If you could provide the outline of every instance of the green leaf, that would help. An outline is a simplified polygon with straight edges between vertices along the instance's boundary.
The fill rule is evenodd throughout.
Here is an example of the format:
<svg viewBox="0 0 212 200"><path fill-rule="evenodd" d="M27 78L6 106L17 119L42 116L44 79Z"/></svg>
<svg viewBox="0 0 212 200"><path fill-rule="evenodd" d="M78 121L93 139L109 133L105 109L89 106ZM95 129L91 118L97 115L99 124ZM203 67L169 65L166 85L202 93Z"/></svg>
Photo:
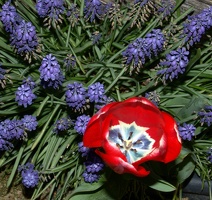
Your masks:
<svg viewBox="0 0 212 200"><path fill-rule="evenodd" d="M179 170L177 174L177 179L179 184L183 183L193 172L195 168L195 163L192 157L190 156L186 156L188 157L185 157L184 161L179 164L178 167Z"/></svg>

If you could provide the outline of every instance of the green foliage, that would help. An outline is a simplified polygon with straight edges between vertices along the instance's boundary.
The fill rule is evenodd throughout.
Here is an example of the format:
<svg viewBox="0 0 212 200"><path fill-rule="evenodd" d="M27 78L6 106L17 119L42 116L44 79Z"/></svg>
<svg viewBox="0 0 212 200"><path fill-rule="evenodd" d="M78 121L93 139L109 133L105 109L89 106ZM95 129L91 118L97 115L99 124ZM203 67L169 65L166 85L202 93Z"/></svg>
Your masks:
<svg viewBox="0 0 212 200"><path fill-rule="evenodd" d="M34 164L40 175L40 182L33 193L31 199L39 198L46 190L50 190L48 199L57 199L76 200L87 199L115 200L122 199L130 187L135 194L137 190L144 191L147 187L160 192L171 192L179 189L181 184L195 171L205 182L212 179L211 164L207 159L207 151L212 145L211 129L200 123L197 113L202 110L205 105L212 105L211 91L212 87L212 61L211 30L208 31L200 43L190 49L189 63L184 74L179 75L178 79L164 83L157 73L159 64L169 52L183 46L184 38L181 38L183 25L188 15L192 14L193 8L181 13L181 6L185 1L176 1L174 12L166 20L156 13L151 4L144 8L138 8L138 4L133 6L130 2L117 4L116 12L92 23L84 17L84 1L79 0L71 1L65 0L65 8L69 7L71 3L75 3L80 13L77 24L73 25L64 13L61 24L50 22L46 27L46 21L39 17L35 8L35 0L13 0L13 4L22 18L34 24L39 40L39 47L31 56L19 55L10 44L10 38L0 23L0 67L6 70L5 82L0 81L0 120L11 119L21 119L24 114L36 115L38 122L37 130L30 133L26 133L26 137L19 141L14 141L14 149L0 153L0 169L10 168L11 172L6 186L10 188L15 180L21 180L17 171L19 165L23 165L30 161ZM193 141L183 141L183 148L177 160L167 165L161 163L153 165L147 164L152 170L150 176L141 180L136 178L127 178L117 174L107 177L104 173L98 182L92 184L83 182L82 174L84 169L83 160L78 151L78 144L83 138L76 133L73 125L66 133L57 135L53 133L54 125L57 120L63 117L70 117L73 122L80 113L70 109L65 102L66 85L75 81L81 82L86 88L97 81L104 85L107 96L112 98L117 102L133 96L145 96L146 92L156 91L160 100L158 107L170 113L180 123L192 123L197 127ZM130 65L126 65L122 53L132 41L151 32L155 28L161 28L167 38L165 47L159 55L151 57L139 70L135 69ZM43 57L50 53L56 57L62 69L65 79L61 88L57 90L43 89L40 83L40 75L38 70ZM15 92L22 83L22 79L32 76L38 86L33 90L37 97L31 106L26 108L19 106L15 100ZM91 39L92 34L97 31L102 34L98 43L94 44ZM76 60L75 66L66 66L65 61L71 54ZM84 112L90 115L98 111L91 105L89 109ZM167 172L159 169L166 166ZM155 5L160 5L160 1L154 1ZM1 7L5 2L1 0Z"/></svg>

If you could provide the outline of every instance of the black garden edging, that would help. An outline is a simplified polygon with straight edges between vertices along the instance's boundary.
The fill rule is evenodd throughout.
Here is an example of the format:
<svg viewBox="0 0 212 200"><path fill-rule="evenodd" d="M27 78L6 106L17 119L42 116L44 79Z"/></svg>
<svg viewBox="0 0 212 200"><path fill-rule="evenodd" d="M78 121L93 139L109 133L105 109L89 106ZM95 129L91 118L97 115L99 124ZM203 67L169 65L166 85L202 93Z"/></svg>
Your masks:
<svg viewBox="0 0 212 200"><path fill-rule="evenodd" d="M185 185L183 189L183 197L186 198L187 196L188 200L212 200L209 196L209 187L207 182L204 183L204 187L202 187L202 181L198 175L194 173L187 183L185 183ZM211 183L212 185L212 180Z"/></svg>

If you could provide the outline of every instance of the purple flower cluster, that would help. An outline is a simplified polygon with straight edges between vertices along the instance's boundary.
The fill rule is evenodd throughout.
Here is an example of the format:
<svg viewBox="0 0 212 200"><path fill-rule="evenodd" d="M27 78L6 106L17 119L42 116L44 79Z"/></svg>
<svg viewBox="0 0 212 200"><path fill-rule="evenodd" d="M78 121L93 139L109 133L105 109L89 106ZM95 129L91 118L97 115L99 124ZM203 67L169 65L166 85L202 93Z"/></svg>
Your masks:
<svg viewBox="0 0 212 200"><path fill-rule="evenodd" d="M39 16L43 18L48 17L55 20L58 20L60 15L63 14L64 10L65 10L64 5L64 1L62 0L37 0L36 5L36 9L38 13Z"/></svg>
<svg viewBox="0 0 212 200"><path fill-rule="evenodd" d="M86 89L82 84L83 83L73 82L75 83L68 84L67 87L68 89L65 94L66 102L68 106L77 110L81 109L86 103L87 98L90 102L92 102L96 104L94 105L102 104L106 99L104 87L102 83L97 82L89 86L87 90Z"/></svg>
<svg viewBox="0 0 212 200"><path fill-rule="evenodd" d="M10 142L14 139L20 139L22 138L24 134L24 130L22 121L20 120L13 120L7 119L5 120L0 122L0 151L6 151L11 149L12 147L13 149L13 144Z"/></svg>
<svg viewBox="0 0 212 200"><path fill-rule="evenodd" d="M38 171L34 169L34 165L30 163L28 163L25 165L19 166L18 170L21 174L22 180L22 184L27 188L33 188L38 185L39 179L39 175Z"/></svg>
<svg viewBox="0 0 212 200"><path fill-rule="evenodd" d="M68 10L66 14L68 18L68 19L70 22L73 28L77 23L78 23L79 19L80 12L79 11L76 4L71 4L69 9Z"/></svg>
<svg viewBox="0 0 212 200"><path fill-rule="evenodd" d="M58 89L60 85L61 86L64 79L64 77L63 75L59 64L55 57L51 54L49 54L43 58L41 65L39 69L40 75L41 83L44 88L53 87L51 88Z"/></svg>
<svg viewBox="0 0 212 200"><path fill-rule="evenodd" d="M159 52L163 50L163 48L165 42L165 38L163 34L160 29L153 29L152 32L148 33L145 38L145 39L147 42L149 46L151 52L153 52L156 57L158 53Z"/></svg>
<svg viewBox="0 0 212 200"><path fill-rule="evenodd" d="M18 104L19 105L24 106L25 108L29 105L31 105L33 100L36 99L36 95L34 94L32 90L34 89L36 85L34 81L33 81L31 77L28 78L24 80L22 85L19 87L18 88L16 92L15 93L15 100Z"/></svg>
<svg viewBox="0 0 212 200"><path fill-rule="evenodd" d="M67 87L68 89L65 94L66 102L69 107L74 108L77 110L78 110L84 106L86 102L86 90L83 86L82 83L75 82L71 84L68 84Z"/></svg>
<svg viewBox="0 0 212 200"><path fill-rule="evenodd" d="M156 91L153 91L145 93L145 98L149 99L151 102L157 106L158 106L160 100L159 96Z"/></svg>
<svg viewBox="0 0 212 200"><path fill-rule="evenodd" d="M178 75L184 73L187 65L188 65L189 59L188 60L189 50L188 52L184 46L183 48L179 48L175 51L176 50L171 51L170 53L166 55L166 60L160 63L160 66L164 66L168 67L160 70L159 70L157 74L159 75L163 75L164 82L165 81L169 79L172 81L173 79L178 78Z"/></svg>
<svg viewBox="0 0 212 200"><path fill-rule="evenodd" d="M58 120L57 120L54 126L54 128L53 132L57 134L61 132L67 131L71 124L71 120L68 118L62 118Z"/></svg>
<svg viewBox="0 0 212 200"><path fill-rule="evenodd" d="M12 120L8 119L3 120L5 121L0 121L0 151L7 150L13 148L12 141L12 140L17 139L19 140L24 138L25 134L24 130L29 131L37 130L36 129L38 123L35 116L29 115L24 115L24 117L23 118L19 120L15 119Z"/></svg>
<svg viewBox="0 0 212 200"><path fill-rule="evenodd" d="M79 142L78 145L78 150L81 154L82 157L87 157L90 151L90 148L85 147L83 144L83 142Z"/></svg>
<svg viewBox="0 0 212 200"><path fill-rule="evenodd" d="M21 119L23 123L24 127L27 131L31 131L36 130L38 123L36 117L31 115L23 115L25 116Z"/></svg>
<svg viewBox="0 0 212 200"><path fill-rule="evenodd" d="M34 26L33 26L31 22L27 22L24 20L22 20L19 25L16 26L10 36L11 45L14 46L19 54L24 53L26 53L34 51L38 45L37 35L36 34L36 30Z"/></svg>
<svg viewBox="0 0 212 200"><path fill-rule="evenodd" d="M104 85L98 82L97 82L93 84L88 87L88 95L90 102L94 102L97 103L101 100L105 93L104 86Z"/></svg>
<svg viewBox="0 0 212 200"><path fill-rule="evenodd" d="M159 7L157 11L159 12L157 13L161 13L163 17L164 18L171 15L174 10L174 6L175 7L172 1L170 0L161 0L161 7Z"/></svg>
<svg viewBox="0 0 212 200"><path fill-rule="evenodd" d="M2 7L2 11L0 12L0 16L2 24L3 24L6 31L10 33L14 32L13 31L14 26L15 27L17 23L18 15L16 11L15 7L10 4L10 1L7 1Z"/></svg>
<svg viewBox="0 0 212 200"><path fill-rule="evenodd" d="M100 33L97 31L93 33L91 37L91 38L93 45L98 44L101 38L101 33Z"/></svg>
<svg viewBox="0 0 212 200"><path fill-rule="evenodd" d="M185 38L185 42L187 42L189 46L193 46L196 43L200 41L201 37L205 34L206 30L210 29L212 25L212 6L208 8L203 10L201 13L188 17L188 22L184 24L184 28L183 30Z"/></svg>
<svg viewBox="0 0 212 200"><path fill-rule="evenodd" d="M151 31L153 32L148 33L145 38L138 38L130 44L128 46L124 52L122 52L122 54L126 59L126 64L134 63L133 64L134 68L135 67L139 65L143 65L145 63L146 57L150 58L152 54L157 55L163 48L165 40L165 38L163 34L160 29L155 29Z"/></svg>
<svg viewBox="0 0 212 200"><path fill-rule="evenodd" d="M85 170L82 176L84 177L84 181L87 182L92 183L98 181L99 177L100 177L99 172L103 170L104 166L104 164L100 157L95 154L93 150L90 150L86 158L86 161L84 162L85 168Z"/></svg>
<svg viewBox="0 0 212 200"><path fill-rule="evenodd" d="M69 71L76 66L76 60L75 56L71 55L73 54L68 54L66 58L64 60L64 64L66 68L66 71Z"/></svg>
<svg viewBox="0 0 212 200"><path fill-rule="evenodd" d="M212 106L205 106L203 111L198 112L198 116L202 119L200 119L201 124L207 124L208 128L212 123Z"/></svg>
<svg viewBox="0 0 212 200"><path fill-rule="evenodd" d="M178 126L179 134L182 139L185 140L191 141L192 137L195 136L195 131L196 129L194 125L192 124L183 123L183 124L182 126Z"/></svg>
<svg viewBox="0 0 212 200"><path fill-rule="evenodd" d="M95 21L97 19L101 19L104 14L104 7L103 3L99 0L85 0L85 5L84 12L85 16L83 16L87 19L90 19L91 22Z"/></svg>
<svg viewBox="0 0 212 200"><path fill-rule="evenodd" d="M75 124L74 129L81 135L83 135L85 131L87 125L90 119L90 116L86 115L80 115L82 116L78 116L75 122Z"/></svg>
<svg viewBox="0 0 212 200"><path fill-rule="evenodd" d="M8 1L2 6L2 10L0 14L1 20L4 26L6 31L10 33L10 37L11 45L14 46L19 54L26 53L30 53L34 51L38 45L38 42L35 28L32 24L31 22L27 22L21 18L21 16L17 14L16 10L14 6L10 5L10 1Z"/></svg>

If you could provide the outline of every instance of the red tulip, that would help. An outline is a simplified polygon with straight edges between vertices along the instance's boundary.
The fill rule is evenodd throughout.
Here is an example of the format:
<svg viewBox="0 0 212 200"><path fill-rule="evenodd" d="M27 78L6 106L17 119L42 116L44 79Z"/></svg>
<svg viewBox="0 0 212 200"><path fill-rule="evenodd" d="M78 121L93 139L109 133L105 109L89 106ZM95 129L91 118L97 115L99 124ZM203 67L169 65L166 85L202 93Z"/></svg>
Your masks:
<svg viewBox="0 0 212 200"><path fill-rule="evenodd" d="M150 161L159 161L167 163L176 159L181 150L181 141L178 132L176 123L172 116L165 112L161 111L152 103L148 99L141 97L134 97L121 102L114 102L105 106L97 113L90 120L85 131L83 139L84 146L91 148L96 148L95 152L102 158L104 162L116 172L120 174L126 173L130 173L140 177L147 176L150 172L145 169L141 164Z"/></svg>

